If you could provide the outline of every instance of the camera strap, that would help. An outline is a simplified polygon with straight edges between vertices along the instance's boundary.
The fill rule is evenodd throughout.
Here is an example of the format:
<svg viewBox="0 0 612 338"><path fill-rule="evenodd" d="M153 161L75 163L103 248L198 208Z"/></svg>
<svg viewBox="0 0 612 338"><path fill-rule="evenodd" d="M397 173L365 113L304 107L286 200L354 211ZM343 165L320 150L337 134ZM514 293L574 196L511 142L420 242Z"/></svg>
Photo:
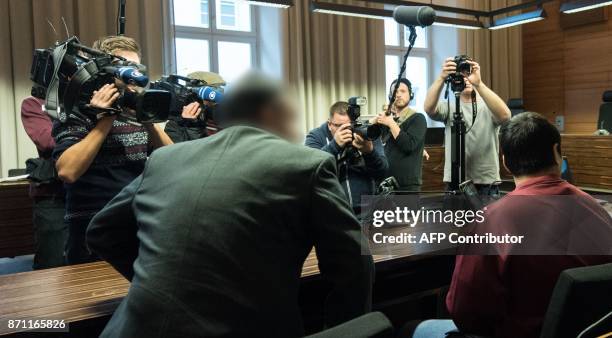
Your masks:
<svg viewBox="0 0 612 338"><path fill-rule="evenodd" d="M53 55L54 69L50 84L49 84L46 95L45 109L47 113L51 118L62 121L65 121L67 117L65 112L61 111L59 99L59 80L58 73L63 60L66 53L68 44L64 44L64 45L56 47L53 51Z"/></svg>
<svg viewBox="0 0 612 338"><path fill-rule="evenodd" d="M81 90L82 85L88 81L92 78L92 74L96 74L98 71L98 67L94 61L90 61L81 68L76 71L68 85L65 92L64 97L64 103L65 111L69 113L73 111L73 106L78 100Z"/></svg>

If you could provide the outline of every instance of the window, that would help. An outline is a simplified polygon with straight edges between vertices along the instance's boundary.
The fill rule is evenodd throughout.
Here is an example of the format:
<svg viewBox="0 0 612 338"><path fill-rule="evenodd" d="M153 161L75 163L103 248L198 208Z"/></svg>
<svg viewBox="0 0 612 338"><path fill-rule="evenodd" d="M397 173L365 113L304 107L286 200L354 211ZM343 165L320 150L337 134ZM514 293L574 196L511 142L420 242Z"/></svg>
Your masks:
<svg viewBox="0 0 612 338"><path fill-rule="evenodd" d="M406 66L405 77L411 81L415 99L410 103L410 107L422 113L426 93L429 82L429 61L431 54L431 49L429 45L429 28L416 27L417 36L415 44L407 61ZM386 54L385 59L387 88L389 88L392 82L397 78L404 55L408 47L409 32L407 27L398 24L392 19L385 19L385 32Z"/></svg>
<svg viewBox="0 0 612 338"><path fill-rule="evenodd" d="M173 0L174 13L176 66L175 72L180 75L186 75L195 71L210 71L218 73L229 83L251 68L257 67L256 49L257 45L256 16L256 6L251 7L247 2L239 0Z"/></svg>

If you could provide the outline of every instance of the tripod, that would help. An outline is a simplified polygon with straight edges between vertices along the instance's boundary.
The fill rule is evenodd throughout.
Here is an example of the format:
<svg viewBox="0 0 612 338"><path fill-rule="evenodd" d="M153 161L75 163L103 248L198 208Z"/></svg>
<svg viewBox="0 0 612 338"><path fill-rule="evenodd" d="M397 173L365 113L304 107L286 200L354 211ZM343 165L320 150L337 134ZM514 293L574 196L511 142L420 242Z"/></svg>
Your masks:
<svg viewBox="0 0 612 338"><path fill-rule="evenodd" d="M465 124L461 110L460 99L461 91L454 90L455 102L455 110L451 127L451 179L450 190L457 192L461 183L465 181Z"/></svg>

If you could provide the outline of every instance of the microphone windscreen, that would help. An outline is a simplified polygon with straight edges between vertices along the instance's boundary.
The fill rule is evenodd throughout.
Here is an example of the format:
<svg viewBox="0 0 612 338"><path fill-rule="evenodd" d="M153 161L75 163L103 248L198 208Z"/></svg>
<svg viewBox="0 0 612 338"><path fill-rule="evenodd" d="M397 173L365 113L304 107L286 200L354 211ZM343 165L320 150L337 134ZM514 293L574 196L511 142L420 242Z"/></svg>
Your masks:
<svg viewBox="0 0 612 338"><path fill-rule="evenodd" d="M393 13L393 17L395 21L401 24L408 26L419 26L424 27L432 25L434 23L436 15L434 9L428 6L398 6Z"/></svg>
<svg viewBox="0 0 612 338"><path fill-rule="evenodd" d="M133 67L121 67L116 70L115 75L117 77L127 84L132 84L136 85L140 87L145 87L149 82L149 78L137 69Z"/></svg>
<svg viewBox="0 0 612 338"><path fill-rule="evenodd" d="M220 93L222 92L217 91L211 87L207 86L202 86L204 87L197 87L192 89L199 97L200 99L211 102L216 103L217 103L221 102L223 98L223 94Z"/></svg>

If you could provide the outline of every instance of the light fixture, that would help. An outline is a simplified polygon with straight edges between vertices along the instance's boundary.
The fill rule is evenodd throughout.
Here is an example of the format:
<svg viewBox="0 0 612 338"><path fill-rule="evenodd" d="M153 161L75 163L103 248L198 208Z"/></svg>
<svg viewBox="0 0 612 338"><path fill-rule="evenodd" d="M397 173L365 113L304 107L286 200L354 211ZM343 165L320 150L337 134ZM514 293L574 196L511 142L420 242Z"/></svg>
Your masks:
<svg viewBox="0 0 612 338"><path fill-rule="evenodd" d="M612 1L608 0L579 0L563 3L560 8L560 11L566 14L569 14L588 10L609 5L612 5Z"/></svg>
<svg viewBox="0 0 612 338"><path fill-rule="evenodd" d="M492 25L488 28L491 30L495 30L514 26L542 20L547 16L545 11L542 7L534 11L528 12L506 17L494 21Z"/></svg>
<svg viewBox="0 0 612 338"><path fill-rule="evenodd" d="M286 9L292 6L293 6L293 0L247 0L247 2L251 5L263 6L270 7L281 8Z"/></svg>
<svg viewBox="0 0 612 338"><path fill-rule="evenodd" d="M311 4L311 11L319 13L332 14L356 17L362 18L377 19L384 19L388 18L393 17L393 11L389 10L370 8L356 6L336 4L332 3L312 1Z"/></svg>
<svg viewBox="0 0 612 338"><path fill-rule="evenodd" d="M451 27L465 29L475 30L483 28L483 26L481 22L474 20L469 20L447 17L437 16L433 25L438 26Z"/></svg>

